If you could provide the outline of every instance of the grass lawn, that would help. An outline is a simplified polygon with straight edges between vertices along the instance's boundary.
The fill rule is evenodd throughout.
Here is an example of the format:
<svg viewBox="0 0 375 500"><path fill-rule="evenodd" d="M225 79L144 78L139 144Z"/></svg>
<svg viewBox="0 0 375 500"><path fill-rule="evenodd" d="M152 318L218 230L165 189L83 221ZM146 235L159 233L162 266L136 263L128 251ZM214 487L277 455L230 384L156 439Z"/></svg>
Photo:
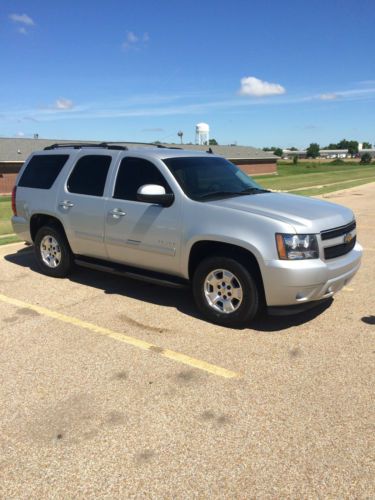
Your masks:
<svg viewBox="0 0 375 500"><path fill-rule="evenodd" d="M11 202L11 196L0 196L0 245L3 245L19 241L18 237L12 234L13 230L10 220L12 215ZM9 236L2 237L3 235L11 235Z"/></svg>
<svg viewBox="0 0 375 500"><path fill-rule="evenodd" d="M11 204L11 196L0 196L0 236L6 234L14 233L11 224L10 219L12 215ZM0 244L4 244L1 239Z"/></svg>
<svg viewBox="0 0 375 500"><path fill-rule="evenodd" d="M282 163L278 165L278 175L266 175L256 176L255 180L264 187L270 189L295 192L302 195L312 195L335 191L370 182L375 182L375 164L365 165L356 164L336 165L319 163L301 163L297 165L287 164ZM312 186L321 186L317 188L312 188ZM298 190L301 188L307 188L303 190ZM326 185L331 183L331 187Z"/></svg>

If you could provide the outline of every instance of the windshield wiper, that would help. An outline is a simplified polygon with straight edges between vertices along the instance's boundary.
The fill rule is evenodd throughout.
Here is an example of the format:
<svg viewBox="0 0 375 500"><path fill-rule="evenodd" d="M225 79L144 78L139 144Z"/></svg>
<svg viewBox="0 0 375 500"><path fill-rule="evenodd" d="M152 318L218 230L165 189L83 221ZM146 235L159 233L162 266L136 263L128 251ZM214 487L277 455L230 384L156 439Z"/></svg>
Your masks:
<svg viewBox="0 0 375 500"><path fill-rule="evenodd" d="M203 199L211 197L222 196L236 196L240 194L242 194L241 193L233 191L213 191L213 192L202 194L204 195L200 195L198 199Z"/></svg>
<svg viewBox="0 0 375 500"><path fill-rule="evenodd" d="M271 191L265 189L254 187L250 187L245 189L238 192L236 191L216 191L204 194L198 197L199 200L212 197L229 196L240 196L250 194L267 193Z"/></svg>
<svg viewBox="0 0 375 500"><path fill-rule="evenodd" d="M250 187L243 190L239 193L237 194L244 194L244 195L248 194L269 193L270 191L266 189L254 187Z"/></svg>

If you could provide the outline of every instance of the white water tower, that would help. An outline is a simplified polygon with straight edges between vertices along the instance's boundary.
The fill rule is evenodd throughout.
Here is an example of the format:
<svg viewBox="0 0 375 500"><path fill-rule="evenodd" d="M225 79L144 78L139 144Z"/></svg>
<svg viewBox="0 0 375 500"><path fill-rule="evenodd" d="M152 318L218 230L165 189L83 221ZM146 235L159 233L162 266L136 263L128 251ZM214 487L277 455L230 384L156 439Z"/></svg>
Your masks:
<svg viewBox="0 0 375 500"><path fill-rule="evenodd" d="M209 125L206 123L197 123L196 128L195 139L195 143L199 145L208 145L209 143Z"/></svg>

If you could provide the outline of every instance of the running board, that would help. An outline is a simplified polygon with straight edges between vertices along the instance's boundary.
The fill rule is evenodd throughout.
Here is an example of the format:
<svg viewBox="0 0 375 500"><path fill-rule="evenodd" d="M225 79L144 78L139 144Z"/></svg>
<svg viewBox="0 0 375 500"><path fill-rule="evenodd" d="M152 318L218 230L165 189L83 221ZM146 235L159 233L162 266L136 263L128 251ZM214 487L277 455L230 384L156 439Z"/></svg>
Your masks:
<svg viewBox="0 0 375 500"><path fill-rule="evenodd" d="M184 288L189 286L189 282L181 278L165 274L152 271L148 271L141 269L101 260L82 256L75 256L75 264L82 267L89 268L94 270L113 274L127 278L134 279L158 285L174 288Z"/></svg>

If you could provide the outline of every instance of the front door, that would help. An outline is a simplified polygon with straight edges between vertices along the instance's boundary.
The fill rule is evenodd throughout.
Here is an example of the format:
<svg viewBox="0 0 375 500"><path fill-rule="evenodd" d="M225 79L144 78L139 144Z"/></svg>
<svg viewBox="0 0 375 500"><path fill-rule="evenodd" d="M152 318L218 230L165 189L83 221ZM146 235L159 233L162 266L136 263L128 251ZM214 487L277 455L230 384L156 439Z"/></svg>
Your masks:
<svg viewBox="0 0 375 500"><path fill-rule="evenodd" d="M108 255L111 260L124 264L151 270L174 274L179 274L180 230L180 202L175 199L173 204L168 207L137 201L137 192L140 186L147 184L155 184L163 186L167 192L173 192L157 166L153 163L145 159L132 157L125 157L119 166L112 199L108 198L106 207L105 228L105 243Z"/></svg>

